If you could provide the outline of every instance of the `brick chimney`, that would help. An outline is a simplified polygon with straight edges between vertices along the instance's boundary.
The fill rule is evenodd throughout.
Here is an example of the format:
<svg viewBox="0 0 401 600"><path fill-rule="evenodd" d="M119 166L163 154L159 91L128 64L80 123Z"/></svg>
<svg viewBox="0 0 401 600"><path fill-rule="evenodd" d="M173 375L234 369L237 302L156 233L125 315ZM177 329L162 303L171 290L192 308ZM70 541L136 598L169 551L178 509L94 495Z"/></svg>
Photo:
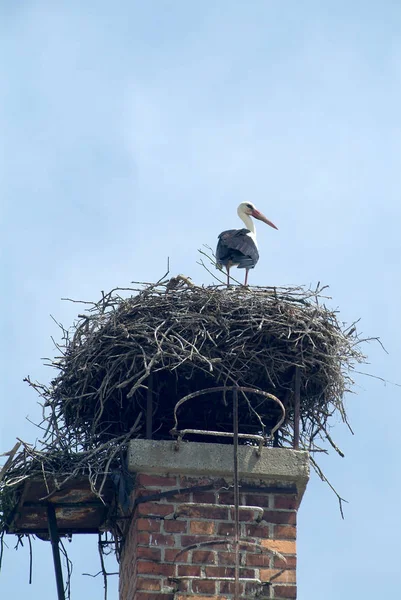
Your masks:
<svg viewBox="0 0 401 600"><path fill-rule="evenodd" d="M137 439L130 442L128 465L130 472L135 474L135 486L131 496L128 522L120 567L120 600L186 600L191 597L200 600L230 600L235 598L234 507L233 474L233 446L210 443L183 442L177 447L176 442ZM241 598L296 599L296 516L309 476L308 453L301 451L277 448L262 448L259 456L256 447L240 446L238 450L240 549L239 590Z"/></svg>

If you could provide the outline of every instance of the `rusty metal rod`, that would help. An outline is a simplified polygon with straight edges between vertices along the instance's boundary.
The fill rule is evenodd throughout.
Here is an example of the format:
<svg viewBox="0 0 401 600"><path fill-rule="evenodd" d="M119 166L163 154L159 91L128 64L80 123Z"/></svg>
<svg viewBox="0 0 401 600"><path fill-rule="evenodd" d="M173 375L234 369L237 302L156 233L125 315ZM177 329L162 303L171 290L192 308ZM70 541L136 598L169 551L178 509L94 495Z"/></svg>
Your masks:
<svg viewBox="0 0 401 600"><path fill-rule="evenodd" d="M235 528L234 539L235 561L235 572L234 595L234 600L239 600L240 596L239 583L239 541L240 537L239 524L239 492L238 469L238 440L239 436L238 431L238 389L234 387L233 394L233 444L234 466L234 516Z"/></svg>
<svg viewBox="0 0 401 600"><path fill-rule="evenodd" d="M59 542L59 536L55 508L52 503L48 503L47 508L48 528L52 549L56 582L58 600L65 600L64 586L60 555Z"/></svg>
<svg viewBox="0 0 401 600"><path fill-rule="evenodd" d="M180 399L176 404L174 410L174 428L169 432L173 435L176 435L178 428L178 419L177 412L180 407L189 400L207 393L224 392L236 389L244 393L253 393L262 396L275 402L280 406L282 413L281 417L271 431L270 437L273 437L275 431L279 429L285 420L286 411L284 406L280 400L276 396L258 389L241 386L218 386L213 388L206 388L190 394Z"/></svg>
<svg viewBox="0 0 401 600"><path fill-rule="evenodd" d="M152 439L153 435L153 375L151 371L148 378L147 398L146 419L146 439Z"/></svg>
<svg viewBox="0 0 401 600"><path fill-rule="evenodd" d="M294 398L294 436L293 445L294 449L299 449L300 427L300 384L301 380L300 375L300 370L298 366L295 367Z"/></svg>
<svg viewBox="0 0 401 600"><path fill-rule="evenodd" d="M223 437L228 437L233 438L234 434L229 432L211 431L207 430L189 429L185 429L181 430L171 429L170 434L175 436L182 437L187 434L193 434L210 436ZM237 438L246 439L251 439L262 443L266 441L266 437L255 434L243 434L239 433Z"/></svg>
<svg viewBox="0 0 401 600"><path fill-rule="evenodd" d="M181 581L189 580L193 581L196 580L209 581L232 582L236 581L234 577L225 577L191 576L177 576L175 575L168 579L175 581ZM263 583L260 579L256 578L239 578L239 582L249 583L253 583L261 585Z"/></svg>

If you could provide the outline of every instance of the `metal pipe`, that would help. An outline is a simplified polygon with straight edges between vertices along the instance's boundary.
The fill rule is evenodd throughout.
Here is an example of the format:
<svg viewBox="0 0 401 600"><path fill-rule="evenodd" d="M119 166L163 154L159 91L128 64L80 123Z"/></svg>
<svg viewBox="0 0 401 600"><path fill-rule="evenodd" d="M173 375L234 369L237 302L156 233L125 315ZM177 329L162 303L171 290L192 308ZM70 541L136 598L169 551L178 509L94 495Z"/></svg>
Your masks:
<svg viewBox="0 0 401 600"><path fill-rule="evenodd" d="M300 370L298 366L295 367L294 398L294 436L293 445L294 449L299 449L300 427Z"/></svg>
<svg viewBox="0 0 401 600"><path fill-rule="evenodd" d="M211 431L207 430L189 429L184 429L182 430L172 430L169 432L173 435L176 435L180 438L187 434L195 434L200 435L222 437L226 437L233 438L234 434L229 432ZM238 438L254 440L263 443L266 441L266 437L264 436L253 434L238 434Z"/></svg>
<svg viewBox="0 0 401 600"><path fill-rule="evenodd" d="M234 595L234 600L239 600L240 596L239 583L239 540L240 536L239 527L239 492L238 469L238 440L239 436L238 431L238 389L234 387L233 394L233 425L234 469L234 514L235 532L234 539L235 561L235 572Z"/></svg>
<svg viewBox="0 0 401 600"><path fill-rule="evenodd" d="M52 549L56 582L58 600L65 600L65 596L61 563L59 545L59 536L55 508L52 503L48 503L47 508L48 528Z"/></svg>
<svg viewBox="0 0 401 600"><path fill-rule="evenodd" d="M147 398L146 419L146 439L152 439L153 433L153 375L151 371L148 378Z"/></svg>
<svg viewBox="0 0 401 600"><path fill-rule="evenodd" d="M225 392L231 390L236 389L239 391L246 393L253 393L260 395L273 401L279 405L283 414L280 419L273 428L270 435L273 436L274 432L280 428L284 421L286 413L285 408L281 401L274 395L255 388L240 386L218 386L213 388L208 388L189 394L178 401L175 406L174 411L174 427L169 431L173 435L179 435L178 426L178 419L177 412L180 407L189 400L207 393Z"/></svg>

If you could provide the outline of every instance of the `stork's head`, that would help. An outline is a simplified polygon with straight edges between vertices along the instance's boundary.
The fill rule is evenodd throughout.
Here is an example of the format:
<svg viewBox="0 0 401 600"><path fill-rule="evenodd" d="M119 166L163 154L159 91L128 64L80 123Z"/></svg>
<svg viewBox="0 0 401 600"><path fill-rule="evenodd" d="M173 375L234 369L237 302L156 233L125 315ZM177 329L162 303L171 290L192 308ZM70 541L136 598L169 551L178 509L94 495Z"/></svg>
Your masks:
<svg viewBox="0 0 401 600"><path fill-rule="evenodd" d="M245 215L254 217L254 218L262 221L273 228L278 229L274 224L270 221L259 211L256 208L253 203L247 202L243 202L238 206L237 213L240 218Z"/></svg>

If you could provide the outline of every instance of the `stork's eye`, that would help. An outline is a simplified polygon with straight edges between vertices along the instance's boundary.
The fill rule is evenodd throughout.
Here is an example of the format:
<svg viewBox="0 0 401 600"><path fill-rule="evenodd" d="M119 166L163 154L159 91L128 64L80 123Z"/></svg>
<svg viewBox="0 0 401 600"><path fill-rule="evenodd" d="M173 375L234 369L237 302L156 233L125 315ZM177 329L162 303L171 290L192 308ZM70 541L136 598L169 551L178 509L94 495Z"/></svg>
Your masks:
<svg viewBox="0 0 401 600"><path fill-rule="evenodd" d="M247 203L246 206L247 208L252 209L253 209L253 206L251 204Z"/></svg>

